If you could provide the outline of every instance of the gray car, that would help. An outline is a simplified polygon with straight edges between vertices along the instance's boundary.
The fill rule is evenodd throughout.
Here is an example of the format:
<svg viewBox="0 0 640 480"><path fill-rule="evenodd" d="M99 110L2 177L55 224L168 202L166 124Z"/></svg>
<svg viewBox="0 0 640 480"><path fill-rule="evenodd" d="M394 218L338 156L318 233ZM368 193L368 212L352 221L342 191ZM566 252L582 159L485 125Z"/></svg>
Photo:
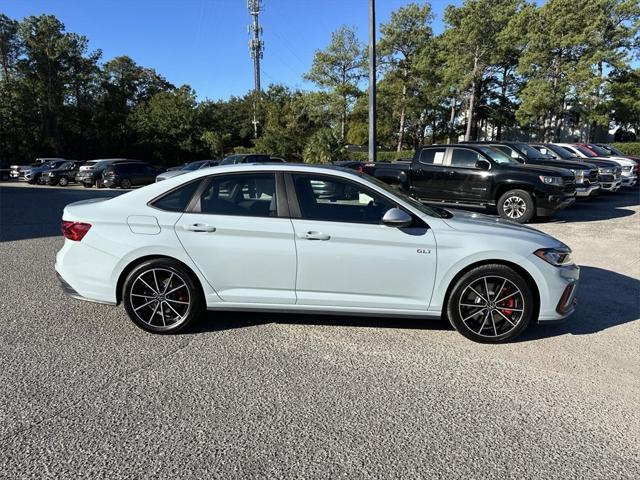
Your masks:
<svg viewBox="0 0 640 480"><path fill-rule="evenodd" d="M173 170L167 171L161 174L156 177L156 182L161 181L193 171L208 167L215 166L219 164L219 160L202 160L196 161L186 164L183 168L177 170Z"/></svg>

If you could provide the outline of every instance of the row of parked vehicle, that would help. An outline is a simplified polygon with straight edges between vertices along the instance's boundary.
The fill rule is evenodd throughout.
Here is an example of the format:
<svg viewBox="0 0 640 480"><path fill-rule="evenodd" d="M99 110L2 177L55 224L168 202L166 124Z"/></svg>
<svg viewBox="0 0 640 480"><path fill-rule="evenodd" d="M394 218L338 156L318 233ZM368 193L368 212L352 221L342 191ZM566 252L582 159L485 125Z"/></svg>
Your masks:
<svg viewBox="0 0 640 480"><path fill-rule="evenodd" d="M608 145L585 144L496 142L485 141L442 145L432 145L419 148L412 159L392 163L382 162L351 164L346 166L358 169L387 183L425 203L464 207L478 207L495 208L501 217L520 223L528 222L537 216L551 216L556 212L573 204L578 197L589 198L604 192L616 192L622 187L634 187L638 182L638 157L628 156Z"/></svg>
<svg viewBox="0 0 640 480"><path fill-rule="evenodd" d="M273 162L284 162L284 159L258 154L234 154L221 161L215 160L202 160L174 167L167 170L156 167L142 161L122 158L102 159L84 161L68 160L60 158L39 158L31 165L14 165L10 167L9 177L34 184L67 186L71 183L81 184L88 188L94 187L119 188L129 189L135 186L142 186L202 168L225 164Z"/></svg>

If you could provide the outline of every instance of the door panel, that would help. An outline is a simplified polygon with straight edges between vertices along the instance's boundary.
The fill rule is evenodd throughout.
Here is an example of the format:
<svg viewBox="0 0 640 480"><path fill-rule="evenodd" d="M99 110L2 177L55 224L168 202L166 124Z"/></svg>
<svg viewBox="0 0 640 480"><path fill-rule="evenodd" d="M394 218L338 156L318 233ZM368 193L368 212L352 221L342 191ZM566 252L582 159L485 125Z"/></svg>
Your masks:
<svg viewBox="0 0 640 480"><path fill-rule="evenodd" d="M414 227L400 229L379 224L385 211L396 206L391 200L355 182L343 179L311 175L293 175L293 185L302 218L293 218L298 265L296 284L297 304L374 308L407 309L426 312L432 294L436 263L435 241L431 230L421 221L417 220Z"/></svg>
<svg viewBox="0 0 640 480"><path fill-rule="evenodd" d="M413 193L419 198L424 198L440 200L445 200L445 191L446 181L449 174L444 164L445 148L429 148L421 151L420 157L412 162L411 171L411 184L413 188Z"/></svg>
<svg viewBox="0 0 640 480"><path fill-rule="evenodd" d="M275 182L273 173L215 175L197 199L195 210L201 213L184 213L174 227L183 246L201 272L223 301L248 303L295 304L296 257L293 226L288 218L279 218L276 213Z"/></svg>
<svg viewBox="0 0 640 480"><path fill-rule="evenodd" d="M446 189L449 197L453 200L461 202L471 202L475 203L488 201L491 190L492 177L489 171L475 167L476 161L481 159L489 161L481 154L472 149L456 148L450 148L451 152L447 162L451 173L447 180L447 185Z"/></svg>

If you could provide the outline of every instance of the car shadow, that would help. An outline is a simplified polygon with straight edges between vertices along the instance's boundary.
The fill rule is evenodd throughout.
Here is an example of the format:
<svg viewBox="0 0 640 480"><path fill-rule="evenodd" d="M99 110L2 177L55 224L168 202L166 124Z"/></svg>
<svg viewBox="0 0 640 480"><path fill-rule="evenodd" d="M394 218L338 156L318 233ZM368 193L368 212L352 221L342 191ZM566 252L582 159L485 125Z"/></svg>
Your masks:
<svg viewBox="0 0 640 480"><path fill-rule="evenodd" d="M561 335L586 335L595 333L640 319L640 280L596 267L582 266L580 283L577 295L578 305L574 314L563 322L549 325L532 324L515 342L535 341ZM421 330L452 330L450 323L443 319L434 319L352 316L341 316L292 313L271 313L218 311L208 313L189 333L226 330L270 324L315 325L347 327L386 328Z"/></svg>
<svg viewBox="0 0 640 480"><path fill-rule="evenodd" d="M73 202L94 198L111 198L126 192L97 189L73 189L57 187L33 187L22 185L1 185L0 190L0 242L12 241L55 236L61 235L60 224L63 210L66 205Z"/></svg>
<svg viewBox="0 0 640 480"><path fill-rule="evenodd" d="M621 190L615 193L603 193L596 197L588 199L580 199L571 206L556 213L550 217L537 217L531 224L578 222L600 221L603 220L621 218L634 215L635 211L625 207L634 207L640 205L640 189L634 187Z"/></svg>

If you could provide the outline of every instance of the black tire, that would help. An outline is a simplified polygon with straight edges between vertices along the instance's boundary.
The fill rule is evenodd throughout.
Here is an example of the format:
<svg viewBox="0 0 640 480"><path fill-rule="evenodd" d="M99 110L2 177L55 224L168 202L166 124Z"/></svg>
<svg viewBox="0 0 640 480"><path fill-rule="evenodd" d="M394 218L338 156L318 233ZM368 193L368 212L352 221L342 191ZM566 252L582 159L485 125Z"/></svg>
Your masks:
<svg viewBox="0 0 640 480"><path fill-rule="evenodd" d="M93 186L92 184L84 183L83 182L83 186L86 188L92 188Z"/></svg>
<svg viewBox="0 0 640 480"><path fill-rule="evenodd" d="M524 190L518 189L506 191L498 200L497 205L498 216L520 224L528 223L535 215L535 204L530 193Z"/></svg>
<svg viewBox="0 0 640 480"><path fill-rule="evenodd" d="M46 183L47 185L54 186L58 184L59 182L59 180L55 179L49 179Z"/></svg>
<svg viewBox="0 0 640 480"><path fill-rule="evenodd" d="M58 185L64 187L68 185L69 183L69 179L68 181L67 177L60 177L60 178L58 181Z"/></svg>
<svg viewBox="0 0 640 480"><path fill-rule="evenodd" d="M511 268L501 264L491 264L477 267L464 274L455 284L449 296L447 304L447 315L454 328L465 337L480 343L500 343L514 339L526 329L535 311L534 298L531 287L522 276ZM487 297L487 302L481 297Z"/></svg>
<svg viewBox="0 0 640 480"><path fill-rule="evenodd" d="M123 285L122 296L124 307L129 317L139 328L153 333L166 334L178 333L187 329L200 317L204 310L205 302L198 284L198 280L180 263L171 259L153 259L144 262L134 268L128 275Z"/></svg>
<svg viewBox="0 0 640 480"><path fill-rule="evenodd" d="M131 180L125 178L120 181L120 188L125 189L130 189L132 185Z"/></svg>

